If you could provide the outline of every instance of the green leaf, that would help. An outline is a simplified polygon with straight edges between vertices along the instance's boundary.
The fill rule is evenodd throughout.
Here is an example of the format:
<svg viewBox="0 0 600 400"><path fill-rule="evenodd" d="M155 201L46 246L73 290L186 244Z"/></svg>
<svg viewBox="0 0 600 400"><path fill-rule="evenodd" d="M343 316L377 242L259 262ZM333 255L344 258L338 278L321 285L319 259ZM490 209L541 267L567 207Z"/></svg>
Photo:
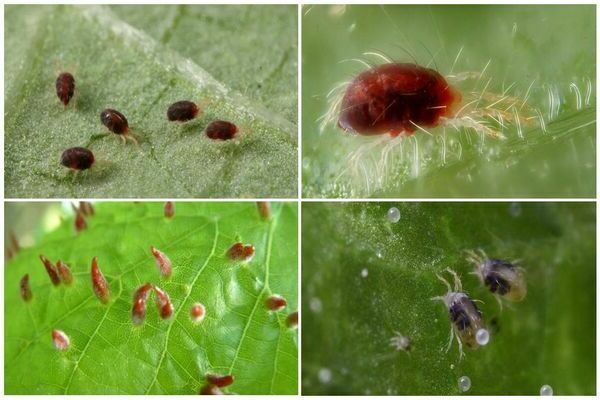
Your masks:
<svg viewBox="0 0 600 400"><path fill-rule="evenodd" d="M6 265L5 280L5 367L5 393L10 394L195 394L204 385L207 372L235 375L235 382L225 391L243 394L293 394L297 392L297 332L286 326L286 314L297 309L297 211L294 204L272 203L272 218L268 221L260 220L255 203L177 203L175 217L171 220L164 219L161 203L101 203L96 205L96 216L88 218L88 228L77 235L72 231L73 218L66 218L59 228L43 237L34 247L24 249ZM168 293L174 306L174 316L169 320L160 320L152 297L149 301L146 322L140 327L132 326L131 317L133 292L145 282L156 284ZM53 287L38 257L42 253L55 262L59 258L71 266L75 281L71 286ZM111 299L108 305L102 305L93 293L90 280L90 263L93 256L98 256L99 265L110 285ZM237 240L256 245L256 257L247 264L233 263L225 255L226 250ZM173 276L167 281L160 279L149 246L155 246L166 254L173 263ZM63 353L54 349L51 338L51 329L62 329L70 338L71 348ZM274 313L267 310L263 302L273 293L283 295L289 303L285 311ZM26 273L30 274L33 299L29 304L19 298L19 279ZM190 307L195 301L206 305L207 315L202 324L194 325L189 316Z"/></svg>
<svg viewBox="0 0 600 400"><path fill-rule="evenodd" d="M10 6L6 8L5 84L5 188L7 197L187 197L287 197L296 195L297 179L297 148L296 125L289 111L284 118L279 114L295 96L295 78L283 85L266 85L263 91L253 90L251 100L238 93L243 87L255 84L257 76L244 68L228 82L220 82L202 67L202 58L190 59L123 21L107 7L46 6L40 7ZM99 112L108 107L115 108L126 114L133 132L141 142L139 148L131 143L124 145L100 124ZM98 161L96 167L72 177L58 162L64 149L75 146L90 147ZM200 104L203 112L199 118L184 124L170 123L165 118L167 106L180 99L190 99ZM201 132L214 119L232 120L241 130L240 137L229 141L212 141ZM56 98L54 83L59 70L72 70L76 80L76 95L65 109ZM289 54L282 67L287 71L295 61L294 45L287 28L281 34L280 51L260 55L263 65L279 65L283 53ZM207 29L217 37L227 36L227 26L196 24L194 30L187 30L188 37L194 37L195 30ZM284 90L288 99L276 113L259 104L263 96L282 100ZM226 42L215 41L208 51L227 53L231 36ZM257 58L256 49L247 46L235 56L247 59ZM263 15L295 14L293 8L282 10L266 7ZM186 27L202 8L190 7ZM154 11L149 7L139 7L138 15L151 15ZM288 80L289 76L283 73L273 75L273 79ZM180 41L179 34L173 31L174 49ZM224 18L230 18L235 12L225 7ZM215 69L219 64L209 64Z"/></svg>
<svg viewBox="0 0 600 400"><path fill-rule="evenodd" d="M595 193L595 144L596 140L595 85L595 15L593 6L518 6L512 5L478 6L424 6L386 5L381 6L307 6L303 13L303 193L309 197L559 197L593 197ZM524 100L543 115L548 133L541 132L539 121L522 125L524 135L521 139L514 124L505 130L508 141L482 137L473 131L435 128L430 129L431 136L419 131L410 138L350 136L331 124L320 133L318 120L328 109L327 93L341 82L349 81L367 67L352 60L365 59L374 64L381 64L383 59L363 52L375 52L399 62L414 62L434 68L442 74L469 72L479 73L489 63L481 80L469 80L455 84L465 99L473 91L500 94L511 85L507 94Z"/></svg>
<svg viewBox="0 0 600 400"><path fill-rule="evenodd" d="M302 331L303 394L459 395L458 378L466 375L472 380L471 395L537 395L542 385L549 384L557 395L594 395L596 391L596 336L595 203L365 203L333 204L306 203L302 211L303 308ZM465 357L460 361L456 342L445 352L451 325L445 305L430 298L445 294L446 288L436 277L436 273L451 279L444 271L448 266L461 276L464 290L470 297L485 302L478 303L491 334L490 344L475 350L465 348ZM464 250L482 248L489 256L519 261L525 271L528 293L522 302L505 302L502 311L490 292L471 274L473 266L465 260ZM396 330L412 340L412 350L408 354L389 347ZM401 220L393 225L387 220L387 211L393 205L400 210Z"/></svg>

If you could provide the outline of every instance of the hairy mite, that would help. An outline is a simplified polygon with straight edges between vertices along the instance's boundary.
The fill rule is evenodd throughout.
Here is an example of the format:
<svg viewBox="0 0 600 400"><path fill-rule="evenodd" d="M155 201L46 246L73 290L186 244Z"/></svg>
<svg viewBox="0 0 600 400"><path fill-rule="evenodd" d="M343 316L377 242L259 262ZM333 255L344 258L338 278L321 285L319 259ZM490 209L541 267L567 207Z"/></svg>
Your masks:
<svg viewBox="0 0 600 400"><path fill-rule="evenodd" d="M76 171L89 169L93 165L95 160L93 153L89 150L85 148L81 147L74 147L65 150L62 154L60 162L63 166L71 169Z"/></svg>
<svg viewBox="0 0 600 400"><path fill-rule="evenodd" d="M265 304L268 310L273 311L277 311L281 310L286 307L287 303L287 302L282 296L278 295L272 295L266 299Z"/></svg>
<svg viewBox="0 0 600 400"><path fill-rule="evenodd" d="M446 294L442 296L436 296L431 300L438 300L443 302L447 308L450 321L452 325L450 332L450 338L446 352L449 350L455 336L459 347L460 360L463 354L463 343L469 347L475 349L482 345L486 344L488 340L483 341L481 337L487 333L482 314L472 299L462 291L462 286L459 276L452 270L448 268L446 269L454 278L454 288L453 290L448 281L436 274L437 278L445 284L448 290Z"/></svg>
<svg viewBox="0 0 600 400"><path fill-rule="evenodd" d="M170 260L164 253L152 246L151 248L151 252L155 259L156 264L162 278L169 279L172 273L172 264Z"/></svg>
<svg viewBox="0 0 600 400"><path fill-rule="evenodd" d="M71 271L68 265L64 263L60 260L58 260L56 264L56 268L59 276L60 276L61 281L68 285L72 283L73 279Z"/></svg>
<svg viewBox="0 0 600 400"><path fill-rule="evenodd" d="M67 72L62 72L64 73L60 73L56 80L56 92L58 97L63 104L67 106L70 100L73 96L75 88L75 80L72 74Z"/></svg>
<svg viewBox="0 0 600 400"><path fill-rule="evenodd" d="M483 250L479 249L478 251L467 250L467 260L474 264L475 270L473 274L479 277L480 281L493 293L501 306L500 297L516 302L523 300L527 293L527 286L523 269L519 267L517 262L511 262L506 260L496 259L490 259Z"/></svg>
<svg viewBox="0 0 600 400"><path fill-rule="evenodd" d="M132 317L132 321L134 325L139 325L143 323L145 319L146 315L147 305L147 300L153 287L151 283L146 283L139 287L135 292L133 298Z"/></svg>
<svg viewBox="0 0 600 400"><path fill-rule="evenodd" d="M203 386L198 394L203 395L222 395L223 393L218 386L210 384L206 384L208 385Z"/></svg>
<svg viewBox="0 0 600 400"><path fill-rule="evenodd" d="M53 343L56 349L60 351L65 351L69 348L70 342L69 338L66 334L66 333L60 330L54 329L53 329L51 334Z"/></svg>
<svg viewBox="0 0 600 400"><path fill-rule="evenodd" d="M258 201L257 204L258 210L260 215L262 219L266 219L265 220L270 218L270 206L269 202L263 201Z"/></svg>
<svg viewBox="0 0 600 400"><path fill-rule="evenodd" d="M173 218L175 210L175 207L174 202L168 201L170 202L166 202L164 206L164 216L167 218Z"/></svg>
<svg viewBox="0 0 600 400"><path fill-rule="evenodd" d="M32 294L30 285L29 280L29 274L26 274L21 278L20 283L20 293L22 298L25 302L29 302L32 298Z"/></svg>
<svg viewBox="0 0 600 400"><path fill-rule="evenodd" d="M348 132L370 135L389 133L394 137L402 133L410 135L419 127L433 127L439 124L440 118L452 116L452 112L461 98L460 94L450 86L442 76L434 70L410 63L389 63L372 68L358 75L348 86L341 103L341 110L338 121L338 126Z"/></svg>
<svg viewBox="0 0 600 400"><path fill-rule="evenodd" d="M210 123L206 128L206 134L209 138L217 140L226 140L233 139L238 131L237 125L227 121L218 120Z"/></svg>
<svg viewBox="0 0 600 400"><path fill-rule="evenodd" d="M224 387L229 386L234 383L235 379L236 378L232 375L222 375L210 374L210 373L206 375L207 382L218 387Z"/></svg>
<svg viewBox="0 0 600 400"><path fill-rule="evenodd" d="M56 286L60 285L60 278L56 269L56 268L52 263L52 262L42 255L39 256L39 257L43 264L48 274L53 285Z"/></svg>
<svg viewBox="0 0 600 400"><path fill-rule="evenodd" d="M108 128L112 132L116 134L123 135L127 134L129 129L128 122L126 118L123 114L116 110L112 109L106 109L101 112L100 117L102 124Z"/></svg>
<svg viewBox="0 0 600 400"><path fill-rule="evenodd" d="M171 317L173 313L173 307L169 297L167 293L155 285L153 288L156 294L156 303L161 319L167 319Z"/></svg>
<svg viewBox="0 0 600 400"><path fill-rule="evenodd" d="M197 115L199 110L198 106L194 103L190 101L178 101L169 106L167 113L167 117L169 121L182 121L180 122L188 121L194 119Z"/></svg>
<svg viewBox="0 0 600 400"><path fill-rule="evenodd" d="M104 276L100 270L98 266L97 257L94 257L92 261L91 268L91 278L94 292L98 299L104 304L108 303L110 295L109 287L107 282Z"/></svg>
<svg viewBox="0 0 600 400"><path fill-rule="evenodd" d="M296 328L298 325L298 311L296 311L291 313L290 313L286 319L286 323L288 327L292 328Z"/></svg>
<svg viewBox="0 0 600 400"><path fill-rule="evenodd" d="M193 322L195 323L199 323L205 319L206 315L206 310L204 305L200 303L197 303L193 304L190 310L190 316Z"/></svg>
<svg viewBox="0 0 600 400"><path fill-rule="evenodd" d="M255 250L254 246L249 244L245 246L243 243L237 242L230 247L227 252L227 256L232 260L237 261L242 261L247 262L251 260L254 256Z"/></svg>
<svg viewBox="0 0 600 400"><path fill-rule="evenodd" d="M400 332L396 331L394 332L395 336L390 339L390 346L392 347L397 351L404 351L408 353L412 348L412 342L410 338L401 334Z"/></svg>

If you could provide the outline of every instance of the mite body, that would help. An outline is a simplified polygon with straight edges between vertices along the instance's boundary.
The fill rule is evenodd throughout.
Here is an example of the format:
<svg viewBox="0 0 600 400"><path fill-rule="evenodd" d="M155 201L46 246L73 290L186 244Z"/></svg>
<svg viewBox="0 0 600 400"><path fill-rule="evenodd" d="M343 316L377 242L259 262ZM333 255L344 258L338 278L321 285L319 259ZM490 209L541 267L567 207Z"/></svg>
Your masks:
<svg viewBox="0 0 600 400"><path fill-rule="evenodd" d="M478 276L480 280L495 296L501 307L502 305L500 297L515 302L522 301L525 297L527 293L527 286L524 271L517 263L505 260L489 258L483 250L479 249L478 251L471 250L467 251L467 260L471 262L475 268L474 275Z"/></svg>
<svg viewBox="0 0 600 400"><path fill-rule="evenodd" d="M72 74L67 72L64 72L59 74L56 81L56 92L58 97L65 107L67 106L71 98L73 97L75 88L75 80Z"/></svg>
<svg viewBox="0 0 600 400"><path fill-rule="evenodd" d="M410 338L401 334L399 331L394 331L395 336L390 339L390 346L394 348L397 351L403 351L409 353L412 348L412 342Z"/></svg>
<svg viewBox="0 0 600 400"><path fill-rule="evenodd" d="M167 117L169 121L178 121L183 122L191 120L195 118L198 114L199 110L198 106L194 103L190 101L179 101L169 106L167 113Z"/></svg>
<svg viewBox="0 0 600 400"><path fill-rule="evenodd" d="M76 171L85 170L91 168L95 161L93 153L89 150L85 148L81 147L74 147L65 150L62 154L60 162L63 166L71 169Z"/></svg>
<svg viewBox="0 0 600 400"><path fill-rule="evenodd" d="M451 324L450 337L447 350L448 352L455 336L458 343L459 349L460 359L462 359L463 354L463 343L468 347L474 349L486 344L489 338L481 338L487 334L482 314L473 300L466 294L462 290L462 285L459 277L454 271L448 268L447 270L454 278L454 288L453 290L449 282L442 277L436 274L437 278L445 284L448 289L447 293L442 296L437 296L431 299L441 301L445 304Z"/></svg>
<svg viewBox="0 0 600 400"><path fill-rule="evenodd" d="M119 136L125 144L128 139L132 140L137 146L138 143L136 139L130 134L129 129L128 120L123 114L116 110L112 109L106 109L101 112L100 117L102 124L107 127L109 131Z"/></svg>
<svg viewBox="0 0 600 400"><path fill-rule="evenodd" d="M238 131L237 125L227 121L218 120L212 122L207 126L205 131L207 136L212 139L217 140L226 140L233 139Z"/></svg>

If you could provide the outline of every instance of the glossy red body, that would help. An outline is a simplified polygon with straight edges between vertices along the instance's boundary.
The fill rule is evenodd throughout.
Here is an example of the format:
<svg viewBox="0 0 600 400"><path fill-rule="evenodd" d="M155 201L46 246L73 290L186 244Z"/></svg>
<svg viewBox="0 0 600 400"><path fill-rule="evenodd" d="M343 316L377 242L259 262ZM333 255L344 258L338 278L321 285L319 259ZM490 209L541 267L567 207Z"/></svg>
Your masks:
<svg viewBox="0 0 600 400"><path fill-rule="evenodd" d="M226 140L233 139L238 131L237 125L227 121L218 120L212 122L207 126L206 131L206 135L210 138L216 140Z"/></svg>
<svg viewBox="0 0 600 400"><path fill-rule="evenodd" d="M116 110L112 109L106 109L101 112L100 116L102 124L108 128L112 132L116 134L126 134L129 128L127 119L123 114Z"/></svg>
<svg viewBox="0 0 600 400"><path fill-rule="evenodd" d="M95 160L93 153L89 150L85 148L81 147L74 147L65 150L61 156L61 164L66 167L75 170L82 170L89 169L93 164Z"/></svg>
<svg viewBox="0 0 600 400"><path fill-rule="evenodd" d="M73 75L67 72L62 72L58 77L56 81L56 89L57 95L61 102L66 106L67 106L70 100L73 96L75 87L75 81Z"/></svg>

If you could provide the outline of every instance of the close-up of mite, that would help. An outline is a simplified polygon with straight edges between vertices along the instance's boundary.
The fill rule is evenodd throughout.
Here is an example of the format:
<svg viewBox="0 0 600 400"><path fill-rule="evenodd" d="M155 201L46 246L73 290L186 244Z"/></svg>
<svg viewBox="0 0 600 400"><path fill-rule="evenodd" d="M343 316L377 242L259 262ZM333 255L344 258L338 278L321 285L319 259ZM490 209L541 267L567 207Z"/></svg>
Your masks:
<svg viewBox="0 0 600 400"><path fill-rule="evenodd" d="M100 119L102 124L111 132L119 136L124 144L128 139L133 141L138 146L138 142L136 138L131 134L127 118L120 112L111 108L103 110L100 114Z"/></svg>
<svg viewBox="0 0 600 400"><path fill-rule="evenodd" d="M57 96L66 108L74 94L75 88L75 80L72 74L68 72L61 72L57 78L55 83Z"/></svg>

